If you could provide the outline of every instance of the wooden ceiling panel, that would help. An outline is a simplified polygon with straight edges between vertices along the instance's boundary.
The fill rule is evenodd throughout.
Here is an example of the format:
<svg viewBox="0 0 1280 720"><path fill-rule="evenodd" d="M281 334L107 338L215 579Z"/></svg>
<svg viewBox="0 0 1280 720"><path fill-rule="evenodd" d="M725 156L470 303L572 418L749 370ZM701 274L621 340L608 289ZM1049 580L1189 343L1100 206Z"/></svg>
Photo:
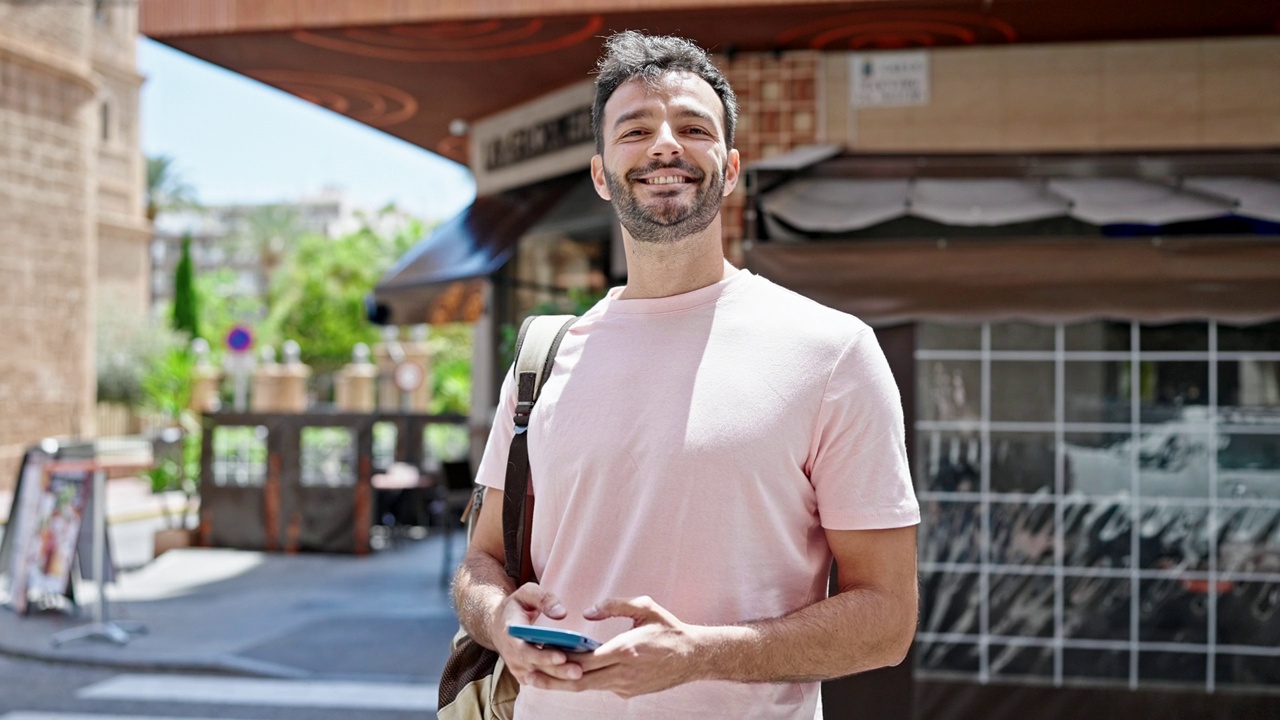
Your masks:
<svg viewBox="0 0 1280 720"><path fill-rule="evenodd" d="M548 2L546 16L530 14L528 4L514 3L506 15L464 17L466 4L422 5L415 16L411 1L392 22L340 26L339 2L326 13L310 13L307 0L256 0L248 5L230 0L143 1L141 19L143 33L192 55L279 88L455 160L465 161L465 146L448 134L449 123L454 117L474 121L589 76L604 37L623 28L684 35L719 53L806 49L833 51L1014 43L1035 43L1273 34L1280 32L1280 5L1252 0L1192 0L1175 4L1162 0L972 0L923 2L907 0L790 3L773 0L704 0L678 4L696 9L661 9L678 6L670 0L639 0L630 6L653 9L622 13L603 10L618 4L585 0ZM411 23L433 7L451 9L450 19ZM356 3L362 20L371 20L369 4ZM288 27L270 32L240 28ZM477 14L495 3L476 3Z"/></svg>

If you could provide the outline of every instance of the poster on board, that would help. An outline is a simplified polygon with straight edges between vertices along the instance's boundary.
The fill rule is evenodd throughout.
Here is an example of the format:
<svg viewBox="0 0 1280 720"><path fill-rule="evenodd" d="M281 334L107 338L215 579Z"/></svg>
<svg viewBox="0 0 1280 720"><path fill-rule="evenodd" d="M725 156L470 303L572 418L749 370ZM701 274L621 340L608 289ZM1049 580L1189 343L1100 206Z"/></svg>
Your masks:
<svg viewBox="0 0 1280 720"><path fill-rule="evenodd" d="M86 470L72 471L55 471L47 473L37 508L38 524L35 541L29 545L29 561L27 591L39 595L67 595L79 537L83 523L86 492L89 485L90 472Z"/></svg>
<svg viewBox="0 0 1280 720"><path fill-rule="evenodd" d="M47 454L38 450L29 450L24 457L10 511L3 552L0 552L1 570L7 571L8 579L7 587L9 604L19 613L25 613L27 606L28 557L37 521L37 509L42 491L44 469L53 459Z"/></svg>
<svg viewBox="0 0 1280 720"><path fill-rule="evenodd" d="M34 450L26 453L10 513L9 525L0 559L0 571L7 574L8 603L19 613L26 613L30 596L70 595L71 572L74 566L92 472L86 467L55 463L48 454Z"/></svg>

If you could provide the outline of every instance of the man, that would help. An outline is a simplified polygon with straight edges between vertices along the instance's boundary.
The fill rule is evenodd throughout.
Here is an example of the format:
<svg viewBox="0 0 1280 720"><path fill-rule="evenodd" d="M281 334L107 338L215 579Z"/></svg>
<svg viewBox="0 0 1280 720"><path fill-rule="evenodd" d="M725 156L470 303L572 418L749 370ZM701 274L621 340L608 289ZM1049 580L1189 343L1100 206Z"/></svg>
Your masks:
<svg viewBox="0 0 1280 720"><path fill-rule="evenodd" d="M704 52L685 40L627 32L609 39L599 70L594 116L597 150L590 169L598 194L613 203L623 228L629 280L577 321L563 342L529 425L532 520L531 561L538 581L515 588L502 569L501 493L515 397L509 376L477 480L489 487L470 550L455 580L455 599L463 625L478 642L499 651L522 686L515 713L521 718L783 718L805 720L820 716L819 681L901 662L912 640L916 617L915 527L920 517L907 468L900 397L872 331L860 321L797 296L724 261L719 206L739 182L739 155L732 147L737 105L732 89ZM591 654L542 649L508 636L506 626L532 623L581 632L605 642ZM831 559L838 567L838 595L826 597Z"/></svg>

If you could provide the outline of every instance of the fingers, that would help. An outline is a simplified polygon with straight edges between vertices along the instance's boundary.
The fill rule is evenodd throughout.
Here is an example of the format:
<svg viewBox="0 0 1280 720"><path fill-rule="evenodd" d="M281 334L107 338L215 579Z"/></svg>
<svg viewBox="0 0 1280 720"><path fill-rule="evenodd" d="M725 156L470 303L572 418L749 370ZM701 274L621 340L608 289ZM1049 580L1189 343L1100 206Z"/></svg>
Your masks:
<svg viewBox="0 0 1280 720"><path fill-rule="evenodd" d="M553 690L565 692L578 692L595 689L608 689L615 680L616 671L600 670L589 674L581 673L577 677L567 678L540 672L530 674L525 678L521 679L521 684L547 690Z"/></svg>
<svg viewBox="0 0 1280 720"><path fill-rule="evenodd" d="M512 657L507 658L508 664L516 678L523 684L533 684L535 678L540 676L559 681L571 681L581 679L584 670L578 663L570 661L566 655L559 651L541 649L522 641L523 648L514 652Z"/></svg>
<svg viewBox="0 0 1280 720"><path fill-rule="evenodd" d="M613 617L626 617L632 619L637 625L641 623L667 619L668 613L649 596L641 596L633 598L611 598L601 601L584 612L584 617L589 620L597 621Z"/></svg>
<svg viewBox="0 0 1280 720"><path fill-rule="evenodd" d="M541 614L554 619L562 619L567 616L567 611L557 596L542 589L540 585L531 582L523 585L512 594L511 598L518 603L526 613L531 613L531 619Z"/></svg>

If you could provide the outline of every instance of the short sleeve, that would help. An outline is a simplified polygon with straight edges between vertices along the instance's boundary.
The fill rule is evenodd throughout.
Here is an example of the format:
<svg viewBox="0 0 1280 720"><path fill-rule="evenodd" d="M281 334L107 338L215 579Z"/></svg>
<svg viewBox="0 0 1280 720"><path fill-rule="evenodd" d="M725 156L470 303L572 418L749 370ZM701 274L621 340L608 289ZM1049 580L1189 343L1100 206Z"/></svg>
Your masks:
<svg viewBox="0 0 1280 720"><path fill-rule="evenodd" d="M885 357L871 329L863 327L835 362L823 396L809 457L809 477L815 489L821 526L834 530L888 529L919 524L920 515L906 455L904 420L900 394Z"/></svg>
<svg viewBox="0 0 1280 720"><path fill-rule="evenodd" d="M512 372L506 372L499 394L499 402L481 461L476 473L476 483L499 490L504 488L505 484L507 457L514 432L513 417L517 401Z"/></svg>

